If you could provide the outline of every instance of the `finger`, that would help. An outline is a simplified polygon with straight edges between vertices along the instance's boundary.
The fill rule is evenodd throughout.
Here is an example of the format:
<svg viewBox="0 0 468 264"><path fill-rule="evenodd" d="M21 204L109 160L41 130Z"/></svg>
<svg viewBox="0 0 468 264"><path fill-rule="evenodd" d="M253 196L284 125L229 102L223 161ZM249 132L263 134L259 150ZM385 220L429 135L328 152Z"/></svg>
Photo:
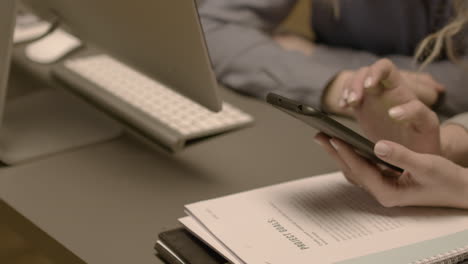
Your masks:
<svg viewBox="0 0 468 264"><path fill-rule="evenodd" d="M346 79L343 84L343 93L340 99L339 100L339 106L342 108L348 108L349 106L348 101L349 93L351 90L351 85L353 77L350 77Z"/></svg>
<svg viewBox="0 0 468 264"><path fill-rule="evenodd" d="M412 151L405 147L399 144L393 142L387 141L378 141L374 148L374 151L377 156L384 161L401 168L410 171L421 171L421 168L425 168L430 166L430 162L428 162L424 154L420 154Z"/></svg>
<svg viewBox="0 0 468 264"><path fill-rule="evenodd" d="M382 87L389 90L393 89L397 87L401 84L402 80L401 74L396 66L390 60L386 59L381 59L375 63L370 67L368 76L364 82L364 88L370 91L374 90L374 91L379 89Z"/></svg>
<svg viewBox="0 0 468 264"><path fill-rule="evenodd" d="M423 103L418 100L412 100L407 103L389 109L388 113L391 118L398 121L410 122L413 127L418 131L427 131L439 125L439 121L437 115Z"/></svg>
<svg viewBox="0 0 468 264"><path fill-rule="evenodd" d="M356 152L352 147L340 140L334 138L331 141L332 146L333 146L339 155L341 159L345 161L351 172L350 177L352 177L352 180L362 186L369 191L374 194L381 193L388 193L392 191L392 189L388 182L389 179L384 179L380 171L375 165L373 165L358 154Z"/></svg>
<svg viewBox="0 0 468 264"><path fill-rule="evenodd" d="M315 141L323 148L324 148L327 153L337 162L341 169L344 173L348 173L349 172L349 168L344 160L342 160L340 156L338 154L335 149L331 144L330 141L330 137L323 133L318 133L314 138Z"/></svg>
<svg viewBox="0 0 468 264"><path fill-rule="evenodd" d="M431 87L436 91L439 93L445 92L445 86L440 83L433 78L433 76L427 73L419 73L415 74L418 80L427 88L427 87Z"/></svg>
<svg viewBox="0 0 468 264"><path fill-rule="evenodd" d="M437 85L436 84L436 89L438 93L445 93L446 91L446 89L445 85L441 84Z"/></svg>
<svg viewBox="0 0 468 264"><path fill-rule="evenodd" d="M340 168L346 180L352 184L361 187L358 183L354 181L352 177L349 175L352 173L346 163L339 155L335 149L331 144L330 140L331 138L325 134L323 133L318 133L314 138L314 139L319 145L323 147L328 154L336 161Z"/></svg>
<svg viewBox="0 0 468 264"><path fill-rule="evenodd" d="M444 92L445 88L439 83L433 79L431 75L424 73L410 73L409 76L415 80L417 85L414 87L417 97L427 105L432 105L437 102L438 97Z"/></svg>
<svg viewBox="0 0 468 264"><path fill-rule="evenodd" d="M344 89L343 94L339 100L339 106L342 108L344 108L348 106L347 99L349 95L349 89ZM347 87L347 84L345 84L345 87Z"/></svg>
<svg viewBox="0 0 468 264"><path fill-rule="evenodd" d="M364 87L364 82L368 75L369 69L369 67L364 67L362 68L356 72L355 76L351 82L349 88L348 95L346 98L347 104L352 107L355 107L359 105L362 100Z"/></svg>

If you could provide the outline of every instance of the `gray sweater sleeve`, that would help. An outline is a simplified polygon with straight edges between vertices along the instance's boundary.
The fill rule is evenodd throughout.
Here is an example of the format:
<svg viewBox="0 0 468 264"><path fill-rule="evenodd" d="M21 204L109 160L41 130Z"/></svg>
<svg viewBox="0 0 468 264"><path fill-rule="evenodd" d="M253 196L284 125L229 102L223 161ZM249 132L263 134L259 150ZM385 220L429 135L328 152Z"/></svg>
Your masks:
<svg viewBox="0 0 468 264"><path fill-rule="evenodd" d="M327 56L306 56L301 53L282 49L271 37L271 32L283 19L290 11L297 0L204 0L200 8L200 13L214 69L220 82L240 92L264 98L268 92L273 91L318 107L320 106L322 90L327 84L341 69L349 67L351 64L342 65L343 61L337 57L330 61ZM371 63L374 59L371 55L359 54L362 56L356 56L355 66ZM336 53L325 47L318 47L313 54Z"/></svg>
<svg viewBox="0 0 468 264"><path fill-rule="evenodd" d="M436 111L447 116L452 116L461 113L468 112L468 76L466 67L459 65L447 60L437 61L430 64L423 71L432 75L435 79L446 87L447 91L441 104ZM389 57L399 68L410 70L418 70L414 65L412 57L398 56L391 56ZM468 59L464 58L462 60L466 61Z"/></svg>
<svg viewBox="0 0 468 264"><path fill-rule="evenodd" d="M220 82L240 92L252 95L263 99L269 91L273 91L319 108L323 90L336 74L343 70L354 69L371 64L380 58L371 53L343 48L335 48L323 45L316 45L312 56L306 56L301 53L282 49L271 37L271 32L290 11L297 0L204 0L200 8L200 12L214 69ZM439 81L448 87L449 92L441 108L445 114L453 114L459 112L468 111L468 92L464 85L468 80L462 69L447 61L432 63L427 69ZM411 57L399 56L389 56L402 69L414 70Z"/></svg>
<svg viewBox="0 0 468 264"><path fill-rule="evenodd" d="M468 130L468 113L463 113L449 119L444 122L445 124L450 123L454 123L460 125L464 127Z"/></svg>

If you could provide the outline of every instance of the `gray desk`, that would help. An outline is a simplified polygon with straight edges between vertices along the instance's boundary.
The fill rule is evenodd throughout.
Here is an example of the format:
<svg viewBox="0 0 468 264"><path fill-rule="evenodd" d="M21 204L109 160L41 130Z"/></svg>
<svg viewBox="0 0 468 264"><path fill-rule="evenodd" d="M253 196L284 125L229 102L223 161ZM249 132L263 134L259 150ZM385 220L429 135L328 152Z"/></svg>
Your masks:
<svg viewBox="0 0 468 264"><path fill-rule="evenodd" d="M314 133L310 128L263 103L222 89L224 99L253 115L257 121L254 126L208 139L192 145L181 153L174 155L152 147L129 136L125 136L113 141L99 144L54 156L16 167L7 167L0 170L0 198L87 263L139 263L144 264L161 263L154 255L153 246L159 232L179 226L175 220L183 214L183 205L189 203L258 187L336 170L334 165L312 140Z"/></svg>

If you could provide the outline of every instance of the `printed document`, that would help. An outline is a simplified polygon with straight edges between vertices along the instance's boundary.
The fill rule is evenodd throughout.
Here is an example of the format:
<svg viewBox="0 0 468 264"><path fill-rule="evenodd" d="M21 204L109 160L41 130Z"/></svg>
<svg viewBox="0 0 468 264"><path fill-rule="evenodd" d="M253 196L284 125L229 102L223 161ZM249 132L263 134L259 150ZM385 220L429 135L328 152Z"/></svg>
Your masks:
<svg viewBox="0 0 468 264"><path fill-rule="evenodd" d="M304 264L315 263L335 263L359 257L437 238L462 231L468 230L468 212L464 210L437 208L408 207L404 208L384 208L379 204L365 191L348 183L340 172L326 175L318 176L192 204L186 206L186 211L191 218L182 221L193 232L202 239L210 244L234 263L282 264L287 263Z"/></svg>

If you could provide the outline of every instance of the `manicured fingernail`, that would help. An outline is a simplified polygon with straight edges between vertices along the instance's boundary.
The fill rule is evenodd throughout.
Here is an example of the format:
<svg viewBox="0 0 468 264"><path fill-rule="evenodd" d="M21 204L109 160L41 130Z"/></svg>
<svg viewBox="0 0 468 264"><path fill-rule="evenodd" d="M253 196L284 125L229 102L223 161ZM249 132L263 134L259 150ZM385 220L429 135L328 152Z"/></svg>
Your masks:
<svg viewBox="0 0 468 264"><path fill-rule="evenodd" d="M371 88L373 84L373 78L371 77L367 77L364 83L364 88Z"/></svg>
<svg viewBox="0 0 468 264"><path fill-rule="evenodd" d="M324 146L323 142L318 139L314 137L314 140L318 145L323 146Z"/></svg>
<svg viewBox="0 0 468 264"><path fill-rule="evenodd" d="M345 89L342 97L344 100L347 100L349 95L349 90L347 89Z"/></svg>
<svg viewBox="0 0 468 264"><path fill-rule="evenodd" d="M391 152L391 148L388 144L381 142L380 142L376 144L374 150L375 154L377 154L379 156L384 157L388 156Z"/></svg>
<svg viewBox="0 0 468 264"><path fill-rule="evenodd" d="M349 90L347 89L346 88L343 92L342 96L339 101L338 104L339 107L341 108L345 108L347 106L347 102L349 94Z"/></svg>
<svg viewBox="0 0 468 264"><path fill-rule="evenodd" d="M391 108L388 112L389 116L393 118L393 119L400 120L404 117L405 112L403 108L398 106Z"/></svg>
<svg viewBox="0 0 468 264"><path fill-rule="evenodd" d="M355 103L357 100L357 94L354 92L350 92L349 96L347 100L348 103L351 104Z"/></svg>
<svg viewBox="0 0 468 264"><path fill-rule="evenodd" d="M337 143L332 139L329 140L329 141L331 145L332 145L335 150L338 150L339 148Z"/></svg>
<svg viewBox="0 0 468 264"><path fill-rule="evenodd" d="M340 99L338 103L338 106L341 108L345 108L347 104L345 100L346 99Z"/></svg>

